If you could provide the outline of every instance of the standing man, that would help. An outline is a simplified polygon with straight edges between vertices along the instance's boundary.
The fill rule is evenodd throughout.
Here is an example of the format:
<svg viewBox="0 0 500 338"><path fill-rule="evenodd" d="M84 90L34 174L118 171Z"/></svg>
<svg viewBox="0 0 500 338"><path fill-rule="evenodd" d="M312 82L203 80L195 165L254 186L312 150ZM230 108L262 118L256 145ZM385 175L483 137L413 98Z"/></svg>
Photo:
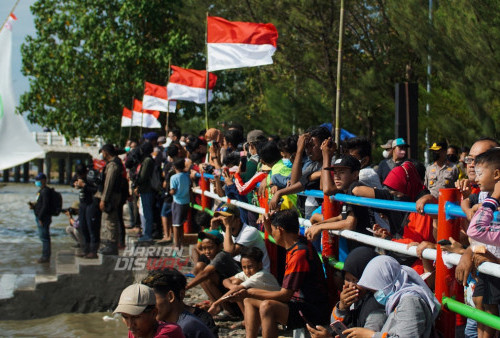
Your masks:
<svg viewBox="0 0 500 338"><path fill-rule="evenodd" d="M145 142L139 147L142 149L143 157L139 170L138 177L136 181L137 190L136 191L140 197L142 207L144 222L141 216L141 221L143 230L143 234L139 239L139 241L152 241L153 221L153 211L154 195L151 181L155 164L151 156L153 149L153 144L150 142Z"/></svg>
<svg viewBox="0 0 500 338"><path fill-rule="evenodd" d="M447 144L444 142L439 142L434 144L428 149L431 150L433 163L427 167L424 181L424 185L428 188L432 195L437 199L439 196L439 189L448 188L454 188L459 175L456 165L447 159Z"/></svg>
<svg viewBox="0 0 500 338"><path fill-rule="evenodd" d="M392 157L381 161L378 168L377 173L380 177L380 181L383 182L389 173L394 167L402 164L407 158L407 151L409 146L403 138L398 138L392 141Z"/></svg>
<svg viewBox="0 0 500 338"><path fill-rule="evenodd" d="M38 194L36 203L29 202L30 208L34 210L35 217L37 225L39 237L42 243L42 256L36 262L41 264L50 262L51 250L51 245L50 232L49 228L51 223L51 193L50 188L46 186L47 179L46 175L40 172L35 179L35 185L40 188Z"/></svg>
<svg viewBox="0 0 500 338"><path fill-rule="evenodd" d="M122 163L116 155L116 150L112 144L105 144L100 150L102 157L106 162L103 174L102 184L96 196L100 198L100 202L99 207L102 212L102 220L101 239L102 247L99 252L104 255L118 255L118 250L119 228L120 224L118 208L120 207L121 195L120 180L123 168Z"/></svg>

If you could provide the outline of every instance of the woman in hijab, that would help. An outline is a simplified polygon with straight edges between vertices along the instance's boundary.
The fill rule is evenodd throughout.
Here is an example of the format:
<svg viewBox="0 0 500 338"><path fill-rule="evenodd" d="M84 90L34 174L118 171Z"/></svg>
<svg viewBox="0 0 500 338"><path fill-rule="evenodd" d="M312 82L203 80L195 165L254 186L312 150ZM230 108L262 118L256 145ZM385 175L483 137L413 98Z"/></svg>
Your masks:
<svg viewBox="0 0 500 338"><path fill-rule="evenodd" d="M374 331L379 331L382 327L387 317L384 310L384 306L378 303L374 298L372 293L358 286L357 284L362 275L364 270L367 265L373 258L378 256L376 252L371 248L365 247L357 247L349 253L344 263L344 283L342 291L340 295L340 300L335 306L332 312L332 321L338 320L343 322L347 327L364 327ZM313 338L331 337L335 335L328 331L330 330L320 326L313 328L309 326L308 329Z"/></svg>
<svg viewBox="0 0 500 338"><path fill-rule="evenodd" d="M430 337L434 321L440 312L440 305L438 301L422 279L413 269L401 265L392 257L383 255L374 258L367 265L357 285L372 292L376 301L385 306L387 318L381 330L376 331L365 328L357 327L348 329L344 332L349 338L358 337Z"/></svg>

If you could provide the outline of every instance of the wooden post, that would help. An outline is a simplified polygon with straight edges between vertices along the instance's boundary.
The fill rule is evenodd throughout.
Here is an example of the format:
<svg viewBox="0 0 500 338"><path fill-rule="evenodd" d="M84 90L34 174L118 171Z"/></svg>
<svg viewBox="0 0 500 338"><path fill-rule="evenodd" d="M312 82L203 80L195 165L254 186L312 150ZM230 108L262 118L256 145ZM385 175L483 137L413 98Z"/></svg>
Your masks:
<svg viewBox="0 0 500 338"><path fill-rule="evenodd" d="M23 164L23 181L24 183L28 183L29 181L29 174L30 164L31 163L27 162Z"/></svg>

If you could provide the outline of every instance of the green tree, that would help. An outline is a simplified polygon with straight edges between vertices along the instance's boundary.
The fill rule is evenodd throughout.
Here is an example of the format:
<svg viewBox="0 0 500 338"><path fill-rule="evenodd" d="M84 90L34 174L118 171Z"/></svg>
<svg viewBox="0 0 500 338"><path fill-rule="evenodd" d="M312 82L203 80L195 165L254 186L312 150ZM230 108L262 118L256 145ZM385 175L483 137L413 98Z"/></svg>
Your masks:
<svg viewBox="0 0 500 338"><path fill-rule="evenodd" d="M131 105L132 97L141 98L145 81L161 84L166 84L169 58L183 66L199 66L201 58L196 52L204 44L188 37L178 13L182 13L182 1L168 1L154 0L146 1L124 0L75 0L67 1L45 0L36 2L31 9L35 17L36 36L28 37L22 49L24 74L30 77L30 90L21 97L20 111L28 111L30 121L59 131L68 137L101 135L108 139L117 141L122 107ZM187 110L193 111L194 107L186 106Z"/></svg>

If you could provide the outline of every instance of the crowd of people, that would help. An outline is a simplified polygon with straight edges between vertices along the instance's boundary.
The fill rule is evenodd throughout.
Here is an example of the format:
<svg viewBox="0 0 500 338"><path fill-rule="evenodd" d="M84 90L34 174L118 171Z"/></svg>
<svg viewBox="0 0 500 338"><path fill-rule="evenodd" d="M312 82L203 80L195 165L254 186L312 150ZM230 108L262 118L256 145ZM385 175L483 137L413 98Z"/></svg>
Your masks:
<svg viewBox="0 0 500 338"><path fill-rule="evenodd" d="M325 126L312 127L300 135L281 137L253 129L245 134L242 125L234 124L222 130L214 129L204 130L197 135L182 135L179 130L171 130L165 137L153 132L145 134L140 141L128 140L123 150L107 143L100 151L104 163L101 174L95 166L77 168L73 186L80 190L79 226L82 236L80 255L95 259L100 244L100 254L115 255L124 244L125 232L138 234L138 242L173 242L174 247L183 248L185 228L198 233L198 243L194 252L194 278L188 281L177 271L170 269L153 273L143 281L126 289L115 312L121 313L133 336L196 336L186 331L188 326L205 333L198 336L217 335L212 318L240 319L237 325L244 326L248 337L277 337L280 325L287 329L306 328L313 337L334 337L342 331L348 337L429 337L435 333L434 323L440 311L440 304L433 295L435 263L422 257L423 249L437 247L437 219L424 213L424 205L437 202L439 189L457 187L462 195L461 206L467 216L460 224L460 238L449 238L450 245L442 245L443 250L462 254L456 270L456 279L462 285L469 305L498 316L500 293L498 278L477 272L477 267L484 262L500 263L500 225L492 219L500 200L500 151L498 142L491 138L480 138L469 148L460 148L436 141L429 149L433 162L428 166L408 157L409 144L401 137L382 144L384 160L372 167L372 144L364 137L354 137L336 145ZM343 284L328 287L320 256L322 236L331 236L328 230L349 230L417 247L418 258L367 247L357 241L340 239L339 260L344 261ZM377 209L341 203L339 215L324 220L321 208L322 199L297 194L310 189L320 190L329 197L339 193L378 199L416 202L416 213ZM190 203L201 204L201 197L192 193L192 187L200 186L200 174L210 174L209 189L220 196L258 206L268 203L270 212L262 215L226 203L218 204L212 201L213 215L189 208ZM199 318L183 301L185 291L198 285L205 291L208 301ZM468 319L465 330L466 337L494 337L497 331ZM282 249L277 250L278 263L271 260L261 231L266 231ZM38 203L34 207L38 222L44 225L51 222ZM309 219L312 225L301 236L299 232L299 217ZM46 179L42 173L37 178L41 185L40 196L45 194ZM129 225L123 221L124 211L128 215ZM50 255L50 241L43 255ZM285 268L271 270L273 264ZM190 320L197 324L182 324Z"/></svg>

